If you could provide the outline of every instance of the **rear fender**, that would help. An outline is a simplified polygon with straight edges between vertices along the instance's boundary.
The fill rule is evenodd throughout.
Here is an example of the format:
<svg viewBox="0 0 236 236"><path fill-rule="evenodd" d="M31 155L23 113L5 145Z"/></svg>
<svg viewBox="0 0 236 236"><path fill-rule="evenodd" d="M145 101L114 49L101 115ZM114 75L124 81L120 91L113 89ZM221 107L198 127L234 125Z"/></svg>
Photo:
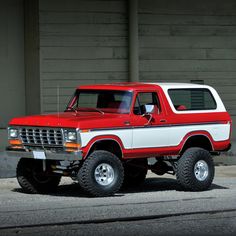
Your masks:
<svg viewBox="0 0 236 236"><path fill-rule="evenodd" d="M214 141L211 135L206 131L195 131L191 132L186 135L185 136L181 142L180 145L181 148L179 153L180 155L183 151L185 147L185 146L190 139L195 137L198 136L202 136L208 139L209 142L211 146L211 151L214 151Z"/></svg>

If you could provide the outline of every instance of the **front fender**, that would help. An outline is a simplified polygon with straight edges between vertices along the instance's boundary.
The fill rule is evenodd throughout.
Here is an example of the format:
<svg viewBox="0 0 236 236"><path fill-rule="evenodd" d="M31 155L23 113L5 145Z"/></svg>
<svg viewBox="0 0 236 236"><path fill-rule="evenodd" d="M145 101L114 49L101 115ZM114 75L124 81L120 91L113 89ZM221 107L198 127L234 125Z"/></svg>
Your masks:
<svg viewBox="0 0 236 236"><path fill-rule="evenodd" d="M116 142L119 146L122 153L123 153L124 147L122 140L118 137L114 135L101 135L97 136L91 139L86 146L81 148L83 155L83 159L87 159L86 158L89 153L91 149L97 142L106 141L110 140Z"/></svg>

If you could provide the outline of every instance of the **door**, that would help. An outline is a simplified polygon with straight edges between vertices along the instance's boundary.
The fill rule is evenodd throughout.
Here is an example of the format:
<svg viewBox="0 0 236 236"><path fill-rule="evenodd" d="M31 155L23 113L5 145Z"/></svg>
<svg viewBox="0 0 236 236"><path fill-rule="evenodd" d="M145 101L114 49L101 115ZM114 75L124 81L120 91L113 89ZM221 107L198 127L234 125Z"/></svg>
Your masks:
<svg viewBox="0 0 236 236"><path fill-rule="evenodd" d="M132 147L133 149L140 148L156 148L161 147L168 146L169 139L168 130L169 129L165 115L165 113L157 93L155 92L139 92L136 96L134 105L133 109L133 113L132 117L131 124L134 127L133 132L133 142Z"/></svg>

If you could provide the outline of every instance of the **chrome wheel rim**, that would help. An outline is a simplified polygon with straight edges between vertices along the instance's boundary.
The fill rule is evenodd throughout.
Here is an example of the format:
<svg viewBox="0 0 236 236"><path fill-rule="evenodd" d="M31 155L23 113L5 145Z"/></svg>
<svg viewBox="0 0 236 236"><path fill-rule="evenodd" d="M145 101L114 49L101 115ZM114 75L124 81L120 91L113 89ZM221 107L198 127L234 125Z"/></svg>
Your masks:
<svg viewBox="0 0 236 236"><path fill-rule="evenodd" d="M114 181L114 171L111 165L105 163L101 163L103 164L98 165L95 170L94 174L96 182L101 185L104 186L106 186L110 184Z"/></svg>
<svg viewBox="0 0 236 236"><path fill-rule="evenodd" d="M197 162L194 167L194 171L195 177L198 179L196 180L203 181L208 177L209 171L208 164L203 160L201 160Z"/></svg>

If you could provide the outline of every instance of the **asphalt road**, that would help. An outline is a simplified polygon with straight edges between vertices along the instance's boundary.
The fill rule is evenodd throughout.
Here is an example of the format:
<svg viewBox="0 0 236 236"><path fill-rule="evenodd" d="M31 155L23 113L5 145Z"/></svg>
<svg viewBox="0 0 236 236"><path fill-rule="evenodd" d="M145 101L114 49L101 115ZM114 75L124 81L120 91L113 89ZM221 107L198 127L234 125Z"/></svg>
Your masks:
<svg viewBox="0 0 236 236"><path fill-rule="evenodd" d="M216 175L213 186L209 191L201 192L187 192L181 191L174 178L166 175L159 177L149 174L145 184L139 187L127 189L121 191L113 197L105 198L89 198L69 179L64 178L56 194L50 195L30 195L22 192L17 183L16 179L0 179L0 235L116 235L208 235L236 235L236 166L230 166L228 167L216 167Z"/></svg>

